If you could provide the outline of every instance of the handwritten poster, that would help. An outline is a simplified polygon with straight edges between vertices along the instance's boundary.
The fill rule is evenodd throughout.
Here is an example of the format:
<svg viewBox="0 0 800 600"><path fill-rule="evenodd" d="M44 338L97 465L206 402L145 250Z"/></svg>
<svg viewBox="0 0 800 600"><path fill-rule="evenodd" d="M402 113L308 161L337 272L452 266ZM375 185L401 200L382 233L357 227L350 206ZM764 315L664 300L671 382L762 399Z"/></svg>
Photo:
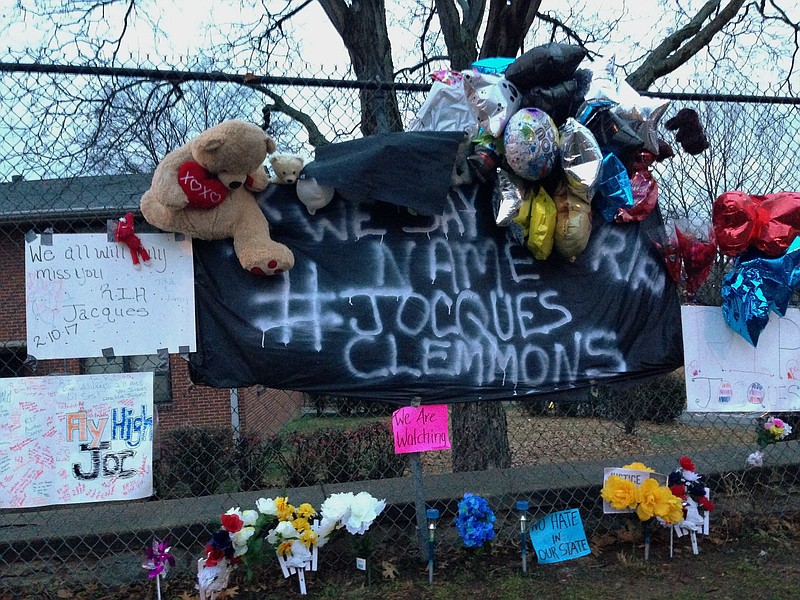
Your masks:
<svg viewBox="0 0 800 600"><path fill-rule="evenodd" d="M721 307L682 306L682 317L687 397L687 411L692 412L743 412L794 411L800 410L800 310L791 307L784 318L772 313L768 324L760 336L757 347L753 347L724 322Z"/></svg>
<svg viewBox="0 0 800 600"><path fill-rule="evenodd" d="M0 378L0 508L24 508L40 506L143 498L152 495L153 373L125 373L121 374L11 378Z"/></svg>
<svg viewBox="0 0 800 600"><path fill-rule="evenodd" d="M448 430L448 405L430 405L417 407L404 407L394 412L392 416L392 424L395 448L396 454L448 449L451 447Z"/></svg>
<svg viewBox="0 0 800 600"><path fill-rule="evenodd" d="M549 514L532 525L529 532L533 546L540 564L547 564L560 562L577 558L590 554L591 550L588 543L580 514L577 508Z"/></svg>
<svg viewBox="0 0 800 600"><path fill-rule="evenodd" d="M632 481L637 488L646 480L652 478L657 480L660 485L664 486L667 482L667 476L663 474L652 472L638 470L613 467L604 468L604 477L603 482L605 483L611 475L615 475L627 480ZM635 509L617 509L603 499L603 504L604 514L615 513L632 513Z"/></svg>
<svg viewBox="0 0 800 600"><path fill-rule="evenodd" d="M75 358L156 354L163 347L174 353L196 351L193 262L191 239L177 242L173 234L142 234L138 236L151 255L150 264L135 268L126 245L109 241L105 234L54 234L43 240L39 234L26 241L26 301L28 354L38 359Z"/></svg>

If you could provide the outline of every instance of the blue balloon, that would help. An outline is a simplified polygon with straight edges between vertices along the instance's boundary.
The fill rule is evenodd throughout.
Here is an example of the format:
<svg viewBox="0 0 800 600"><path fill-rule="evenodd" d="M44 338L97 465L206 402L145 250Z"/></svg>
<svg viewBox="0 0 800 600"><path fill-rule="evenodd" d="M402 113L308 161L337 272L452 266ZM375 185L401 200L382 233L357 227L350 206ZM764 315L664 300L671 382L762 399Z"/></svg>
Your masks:
<svg viewBox="0 0 800 600"><path fill-rule="evenodd" d="M632 186L625 167L615 154L609 153L603 159L597 190L592 200L594 206L607 222L613 222L619 208L629 209L633 207L634 201Z"/></svg>
<svg viewBox="0 0 800 600"><path fill-rule="evenodd" d="M737 258L731 271L722 279L722 306L724 319L728 325L754 346L768 321L771 310L783 318L794 293L800 285L800 238L796 238L782 256L770 257L756 250L750 250Z"/></svg>
<svg viewBox="0 0 800 600"><path fill-rule="evenodd" d="M723 279L722 286L722 309L725 323L752 345L756 348L759 337L769 320L770 306L763 293L761 277L757 269L744 267L730 271Z"/></svg>

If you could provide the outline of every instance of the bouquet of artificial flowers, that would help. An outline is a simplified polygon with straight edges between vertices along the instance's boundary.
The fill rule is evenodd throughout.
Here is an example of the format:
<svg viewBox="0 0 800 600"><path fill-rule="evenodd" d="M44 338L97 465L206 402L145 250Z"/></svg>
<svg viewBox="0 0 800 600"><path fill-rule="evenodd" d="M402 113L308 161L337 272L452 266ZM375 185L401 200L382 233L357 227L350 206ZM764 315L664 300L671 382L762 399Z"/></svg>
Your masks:
<svg viewBox="0 0 800 600"><path fill-rule="evenodd" d="M263 532L275 519L274 515L263 511L250 509L244 510L238 507L230 508L225 514L220 516L221 530L213 535L206 547L206 566L215 566L217 562L223 558L228 559L232 564L243 563L247 569L249 578L252 578L253 567L264 559L263 550Z"/></svg>
<svg viewBox="0 0 800 600"><path fill-rule="evenodd" d="M242 563L247 570L247 579L252 580L255 568L266 559L265 541L273 545L278 552L278 556L286 558L292 556L294 560L305 563L304 558L308 549L316 540L316 533L311 530L307 519L317 514L309 504L302 504L296 509L284 498L260 498L256 503L256 509L243 510L237 506L220 516L221 529L212 535L206 546L205 556L198 567L198 588L202 594L209 589L210 582L226 581L230 565ZM292 546L295 538L303 548ZM265 540L267 530L272 535ZM280 528L273 526L277 523Z"/></svg>
<svg viewBox="0 0 800 600"><path fill-rule="evenodd" d="M317 532L313 529L311 519L317 515L316 511L309 503L303 503L296 507L290 504L287 497L279 497L275 499L260 499L258 505L259 511L272 515L277 519L277 523L269 532L266 538L267 542L275 549L286 577L289 568L300 569L310 568L316 571L316 554L311 550L316 548L319 537Z"/></svg>
<svg viewBox="0 0 800 600"><path fill-rule="evenodd" d="M385 500L378 500L365 491L354 495L351 491L333 494L324 501L320 507L321 519L317 532L322 539L320 546L324 545L334 531L344 528L352 535L364 535L375 520L385 507Z"/></svg>
<svg viewBox="0 0 800 600"><path fill-rule="evenodd" d="M684 507L684 518L679 522L670 522L686 529L700 530L705 521L704 514L714 509L714 505L709 499L704 476L697 474L695 470L696 468L692 460L688 456L684 456L679 459L679 468L671 473L668 478L668 485L673 494L681 500Z"/></svg>
<svg viewBox="0 0 800 600"><path fill-rule="evenodd" d="M635 511L640 521L646 522L656 517L671 523L682 520L683 514L682 506L679 498L675 497L669 487L660 485L657 479L650 477L646 479L638 486L631 481L616 475L610 475L601 490L601 497L611 505L614 509ZM649 472L655 472L641 463L635 462L621 468Z"/></svg>
<svg viewBox="0 0 800 600"><path fill-rule="evenodd" d="M385 507L385 500L378 500L365 491L355 494L351 492L333 494L324 501L320 507L321 519L317 530L320 538L319 547L323 546L339 530L344 529L353 536L359 536L353 543L356 554L356 564L357 568L364 571L367 585L371 583L371 572L370 559L374 551L370 538L366 535L367 531Z"/></svg>
<svg viewBox="0 0 800 600"><path fill-rule="evenodd" d="M776 443L785 439L791 434L793 430L791 426L780 418L774 417L760 417L757 422L757 443L760 449L749 455L746 462L748 466L760 467L763 466L764 455L762 450L771 444Z"/></svg>
<svg viewBox="0 0 800 600"><path fill-rule="evenodd" d="M635 512L639 520L643 523L645 536L645 560L649 559L650 537L650 522L660 520L670 523L674 523L683 520L683 508L680 498L676 497L666 485L661 485L655 477L649 476L638 485L631 480L616 474L612 474L607 477L601 490L601 496L615 511L628 512ZM641 463L636 462L625 466L621 469L654 473L654 471Z"/></svg>
<svg viewBox="0 0 800 600"><path fill-rule="evenodd" d="M787 438L792 432L792 428L788 423L777 417L763 418L758 420L758 425L757 442L760 448L764 448L770 444L779 442Z"/></svg>
<svg viewBox="0 0 800 600"><path fill-rule="evenodd" d="M480 547L494 539L494 525L496 518L486 499L466 492L458 507L458 514L454 520L456 528L466 547L471 548Z"/></svg>
<svg viewBox="0 0 800 600"><path fill-rule="evenodd" d="M696 533L709 534L709 513L715 507L708 497L709 491L706 486L704 477L696 473L696 468L692 460L688 456L684 456L679 459L679 468L671 473L668 478L669 488L676 497L680 499L683 510L683 515L681 521L673 521L663 524L670 527L670 556L672 556L672 537L674 532L679 537L689 532L693 554L699 554Z"/></svg>

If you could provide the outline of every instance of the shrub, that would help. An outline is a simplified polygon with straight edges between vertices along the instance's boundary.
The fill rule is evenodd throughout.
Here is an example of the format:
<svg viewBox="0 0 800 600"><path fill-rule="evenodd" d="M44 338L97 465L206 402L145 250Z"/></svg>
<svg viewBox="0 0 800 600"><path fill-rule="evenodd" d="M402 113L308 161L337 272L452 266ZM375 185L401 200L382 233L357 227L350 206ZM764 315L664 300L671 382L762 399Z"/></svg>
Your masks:
<svg viewBox="0 0 800 600"><path fill-rule="evenodd" d="M306 402L313 406L318 417L331 413L336 416L389 416L397 407L390 403L340 396L308 393Z"/></svg>
<svg viewBox="0 0 800 600"><path fill-rule="evenodd" d="M167 431L161 441L160 453L161 457L158 462L157 495L162 498L169 497L200 496L212 494L231 476L232 432L227 428L208 428L192 426L186 426Z"/></svg>
<svg viewBox="0 0 800 600"><path fill-rule="evenodd" d="M649 411L643 418L656 423L665 423L673 421L685 411L687 405L685 381L682 375L673 373L653 380L647 389L647 393L654 395Z"/></svg>
<svg viewBox="0 0 800 600"><path fill-rule="evenodd" d="M262 489L272 483L267 480L267 474L274 470L283 466L283 458L281 454L282 444L279 436L261 439L256 436L246 436L241 438L235 446L233 454L233 462L237 469L239 481L239 487L241 491L248 491Z"/></svg>
<svg viewBox="0 0 800 600"><path fill-rule="evenodd" d="M292 433L285 438L287 452L284 456L289 473L287 486L301 486L322 483L341 483L362 480L401 476L405 468L405 458L395 455L392 435L386 423L365 423L354 430L329 427L312 432Z"/></svg>
<svg viewBox="0 0 800 600"><path fill-rule="evenodd" d="M590 397L595 415L622 422L626 432L633 433L637 421L644 420L656 423L667 423L675 420L686 409L686 392L684 378L674 373L651 379L637 386L624 389L611 386L598 386L590 390Z"/></svg>

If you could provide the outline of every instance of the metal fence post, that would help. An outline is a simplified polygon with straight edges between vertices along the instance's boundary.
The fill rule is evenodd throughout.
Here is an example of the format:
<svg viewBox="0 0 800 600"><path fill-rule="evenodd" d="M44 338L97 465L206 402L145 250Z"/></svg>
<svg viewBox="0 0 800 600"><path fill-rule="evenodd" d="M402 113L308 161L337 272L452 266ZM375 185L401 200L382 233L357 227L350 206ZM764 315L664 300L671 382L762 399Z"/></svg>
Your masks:
<svg viewBox="0 0 800 600"><path fill-rule="evenodd" d="M417 526L417 540L421 559L424 563L428 558L427 541L427 528L426 505L423 483L423 474L420 453L409 453L410 467L415 496L415 507Z"/></svg>

